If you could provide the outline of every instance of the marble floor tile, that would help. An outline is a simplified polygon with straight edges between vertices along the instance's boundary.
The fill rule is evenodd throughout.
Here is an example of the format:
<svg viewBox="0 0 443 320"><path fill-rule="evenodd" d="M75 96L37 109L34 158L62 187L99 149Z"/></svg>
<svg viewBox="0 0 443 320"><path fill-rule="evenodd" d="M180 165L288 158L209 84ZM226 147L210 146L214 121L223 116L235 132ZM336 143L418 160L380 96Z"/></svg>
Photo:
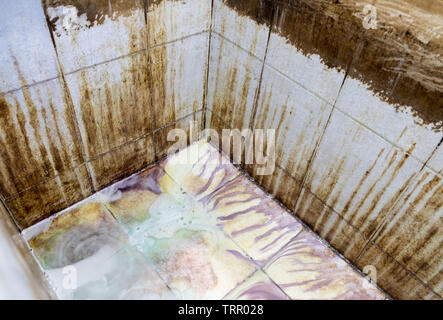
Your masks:
<svg viewBox="0 0 443 320"><path fill-rule="evenodd" d="M90 281L78 287L71 295L72 299L81 300L91 299L112 300L157 300L161 299L166 300L175 299L175 296L158 274L152 266L150 266L142 254L134 248L130 247L125 247L109 258L101 262L102 267L91 270Z"/></svg>
<svg viewBox="0 0 443 320"><path fill-rule="evenodd" d="M111 215L102 204L95 202L89 202L75 207L52 218L47 219L38 224L23 231L23 235L28 242L35 256L58 297L62 299L71 299L76 288L94 280L92 273L99 265L105 268L109 267L103 263L126 245L128 240L126 235Z"/></svg>
<svg viewBox="0 0 443 320"><path fill-rule="evenodd" d="M221 299L232 289L255 271L256 267L237 245L220 230L215 221L205 210L204 206L182 190L161 168L155 167L141 174L126 180L105 191L106 197L113 200L105 204L114 215L128 233L130 245L135 245L154 266L161 276L179 298L190 299Z"/></svg>
<svg viewBox="0 0 443 320"><path fill-rule="evenodd" d="M159 165L152 167L110 186L84 201L23 231L22 234L58 298L65 299L225 299L231 300L250 299L385 299L382 293L312 234L304 230L301 224L255 184L245 176L207 143L200 141L173 155Z"/></svg>
<svg viewBox="0 0 443 320"><path fill-rule="evenodd" d="M249 278L230 292L224 299L227 300L287 300L290 298L262 271L258 271Z"/></svg>
<svg viewBox="0 0 443 320"><path fill-rule="evenodd" d="M189 194L198 199L204 198L222 186L229 181L240 175L240 171L225 157L217 150L207 142L200 140L189 147L169 157L160 164L170 176Z"/></svg>
<svg viewBox="0 0 443 320"><path fill-rule="evenodd" d="M302 229L301 224L293 217L282 208L270 197L245 176L241 176L229 182L212 194L204 201L205 207L209 214L218 221L217 223L232 237L237 244L261 266L265 265L269 259L297 235Z"/></svg>
<svg viewBox="0 0 443 320"><path fill-rule="evenodd" d="M270 277L291 299L304 300L316 299L359 300L382 300L386 297L374 286L349 266L346 262L318 240L314 235L307 231L303 231L300 235L283 249L264 270Z"/></svg>

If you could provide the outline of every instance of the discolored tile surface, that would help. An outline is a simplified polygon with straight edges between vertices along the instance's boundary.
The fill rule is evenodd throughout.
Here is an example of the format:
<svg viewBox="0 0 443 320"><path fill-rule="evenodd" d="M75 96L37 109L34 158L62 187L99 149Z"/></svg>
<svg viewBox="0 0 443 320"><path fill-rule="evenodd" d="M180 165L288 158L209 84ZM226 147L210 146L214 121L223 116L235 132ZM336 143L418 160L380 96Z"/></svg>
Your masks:
<svg viewBox="0 0 443 320"><path fill-rule="evenodd" d="M209 30L211 15L211 2L206 0L178 1L174 0L157 0L148 2L147 21L149 33L148 35L149 47L155 46L176 40L190 35Z"/></svg>
<svg viewBox="0 0 443 320"><path fill-rule="evenodd" d="M255 99L258 93L260 76L263 63L259 60L228 41L215 34L212 38L211 43L210 69L208 79L208 99L207 104L214 114L221 118L223 122L232 128L241 130L249 127L252 116Z"/></svg>
<svg viewBox="0 0 443 320"><path fill-rule="evenodd" d="M261 85L260 96L258 100L256 117L254 127L257 129L275 130L275 160L278 164L299 181L302 181L312 160L312 156L324 130L332 109L331 105L307 91L302 87L281 74L266 66L265 66Z"/></svg>
<svg viewBox="0 0 443 320"><path fill-rule="evenodd" d="M369 243L357 261L356 264L358 268L362 269L366 266L374 266L377 272L377 284L395 299L410 300L441 300L441 298L427 286L422 283L416 276L374 244Z"/></svg>
<svg viewBox="0 0 443 320"><path fill-rule="evenodd" d="M375 236L373 240L379 247L412 272L422 281L428 285L438 294L443 295L443 253L441 246L443 239L443 177L428 169L424 169L399 201Z"/></svg>
<svg viewBox="0 0 443 320"><path fill-rule="evenodd" d="M258 271L249 278L229 293L224 299L227 300L288 300L289 298L263 271Z"/></svg>
<svg viewBox="0 0 443 320"><path fill-rule="evenodd" d="M213 3L213 31L217 32L259 58L264 59L269 33L269 27L272 17L272 6L266 1L249 1L215 0ZM254 13L260 18L256 20L250 19L241 11L248 11L248 13ZM236 5L240 8L235 8Z"/></svg>
<svg viewBox="0 0 443 320"><path fill-rule="evenodd" d="M220 299L241 282L254 272L255 267L235 243L221 232L214 221L207 213L202 205L183 192L175 182L158 167L156 167L142 174L129 179L109 189L106 196L114 200L106 204L109 209L128 232L130 243L137 246L140 251L152 262L158 272L178 297L188 299Z"/></svg>
<svg viewBox="0 0 443 320"><path fill-rule="evenodd" d="M93 191L86 165L82 165L66 172L64 174L42 182L10 198L5 201L8 207L13 213L15 219L22 230L78 202L91 195Z"/></svg>
<svg viewBox="0 0 443 320"><path fill-rule="evenodd" d="M324 245L309 232L303 231L298 237L284 248L264 270L277 285L292 299L356 299L360 300L373 299L385 299L384 295L364 278L353 270L346 262L339 257L331 250Z"/></svg>
<svg viewBox="0 0 443 320"><path fill-rule="evenodd" d="M188 148L170 157L160 164L170 176L188 193L197 199L202 199L210 194L222 186L229 181L237 177L240 173L228 160L209 144L203 141L200 141L193 144Z"/></svg>
<svg viewBox="0 0 443 320"><path fill-rule="evenodd" d="M147 59L146 53L140 53L102 64L67 75L66 82L72 97L75 113L79 127L80 133L88 160L98 156L152 131L153 125L151 108ZM95 85L100 82L100 86Z"/></svg>
<svg viewBox="0 0 443 320"><path fill-rule="evenodd" d="M302 226L276 203L245 176L240 176L228 183L205 199L205 207L209 214L216 218L227 234L231 236L238 245L260 265L264 265L270 258L280 250L301 231Z"/></svg>
<svg viewBox="0 0 443 320"><path fill-rule="evenodd" d="M90 271L88 277L90 280L79 286L72 294L72 299L79 300L93 299L108 300L143 300L176 299L174 295L154 269L137 249L130 247L125 247L110 257L100 262L105 268L96 268Z"/></svg>
<svg viewBox="0 0 443 320"><path fill-rule="evenodd" d="M40 1L16 0L18 1L2 1L0 5L0 46L2 49L0 52L0 72L2 76L0 80L0 92L5 92L20 88L25 84L29 85L55 77L59 75L56 54L46 22L44 13Z"/></svg>
<svg viewBox="0 0 443 320"><path fill-rule="evenodd" d="M202 139L168 158L160 165L156 165L106 188L84 202L26 229L23 233L42 269L60 299L188 299L299 299L347 298L370 299L383 298L379 292L344 261L310 234L303 230L302 225L256 185L241 173L207 142ZM72 276L75 272L76 285L71 287ZM306 277L315 278L306 282Z"/></svg>
<svg viewBox="0 0 443 320"><path fill-rule="evenodd" d="M152 104L154 112L156 129L166 125L171 124L203 108L205 91L209 42L209 36L207 32L177 41L154 47L148 51L151 72Z"/></svg>
<svg viewBox="0 0 443 320"><path fill-rule="evenodd" d="M146 48L146 30L143 4L143 0L101 0L90 2L75 0L66 1L62 0L49 0L43 2L44 11L48 20L60 61L66 73L139 51Z"/></svg>
<svg viewBox="0 0 443 320"><path fill-rule="evenodd" d="M361 251L369 240L359 232L360 231L351 225L307 189L303 188L298 201L297 206L294 210L295 215L301 219L314 231L319 234L322 238L326 240L337 250L345 256L348 260L353 261L357 258Z"/></svg>

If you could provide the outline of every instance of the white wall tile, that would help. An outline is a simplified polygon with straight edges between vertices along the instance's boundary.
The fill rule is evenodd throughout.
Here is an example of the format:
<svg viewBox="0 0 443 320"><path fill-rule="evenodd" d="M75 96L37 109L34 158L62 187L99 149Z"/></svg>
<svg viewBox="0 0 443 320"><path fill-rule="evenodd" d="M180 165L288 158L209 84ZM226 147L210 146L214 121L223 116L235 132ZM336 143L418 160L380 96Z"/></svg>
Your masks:
<svg viewBox="0 0 443 320"><path fill-rule="evenodd" d="M265 24L259 24L250 18L239 14L236 10L230 8L224 4L222 0L214 0L213 31L217 32L259 58L264 59L269 32L270 27Z"/></svg>
<svg viewBox="0 0 443 320"><path fill-rule="evenodd" d="M366 236L370 235L383 220L400 195L408 186L421 169L422 164L356 122L341 112L335 109L314 160L310 168L307 180L307 186L315 194Z"/></svg>
<svg viewBox="0 0 443 320"><path fill-rule="evenodd" d="M313 95L294 82L270 68L266 66L263 73L262 82L256 116L255 124L255 128L260 129L272 129L276 130L276 147L277 163L284 168L294 177L300 181L302 180L306 172L315 147L324 129L327 120L333 106Z"/></svg>
<svg viewBox="0 0 443 320"><path fill-rule="evenodd" d="M58 70L55 52L40 1L18 0L12 1L0 1L0 8L0 91L4 92L22 87L24 85L28 85L58 76Z"/></svg>
<svg viewBox="0 0 443 320"><path fill-rule="evenodd" d="M147 13L147 19L149 31L149 47L172 41L200 32L209 30L211 17L211 0L189 0L185 1L167 0L163 0L150 4Z"/></svg>
<svg viewBox="0 0 443 320"><path fill-rule="evenodd" d="M405 108L404 110L398 111L390 104L383 101L359 81L351 78L347 78L341 91L336 106L340 109L376 132L389 141L397 145L406 151L412 150L411 154L418 158L423 162L427 161L442 138L443 134L432 130L431 128L420 123L420 119L414 116L409 108Z"/></svg>
<svg viewBox="0 0 443 320"><path fill-rule="evenodd" d="M75 70L109 60L141 50L146 48L146 29L143 4L141 0L129 0L124 4L125 8L118 11L119 6L123 6L120 0L110 0L108 8L99 8L96 20L100 20L100 23L96 21L89 21L84 13L74 21L68 29L65 26L71 15L77 17L78 10L75 6L70 6L56 5L48 7L47 12L50 20L54 22L55 27L54 38L59 57L65 73L71 72Z"/></svg>
<svg viewBox="0 0 443 320"><path fill-rule="evenodd" d="M344 79L345 72L329 68L321 62L320 55L314 55L306 56L294 46L288 42L285 38L275 33L271 33L266 60L266 64L270 65L308 89L332 104L334 103Z"/></svg>
<svg viewBox="0 0 443 320"><path fill-rule="evenodd" d="M210 109L217 115L222 118L225 123L233 128L241 129L248 128L251 117L255 99L258 89L260 76L263 63L235 45L227 41L215 34L213 34L211 45L211 50L207 104Z"/></svg>

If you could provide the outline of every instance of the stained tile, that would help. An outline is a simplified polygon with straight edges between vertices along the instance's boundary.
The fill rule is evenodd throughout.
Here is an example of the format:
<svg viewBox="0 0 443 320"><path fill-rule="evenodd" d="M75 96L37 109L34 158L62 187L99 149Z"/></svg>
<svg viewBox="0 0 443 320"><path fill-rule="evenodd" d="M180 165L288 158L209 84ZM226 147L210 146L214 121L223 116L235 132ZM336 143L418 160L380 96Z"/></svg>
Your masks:
<svg viewBox="0 0 443 320"><path fill-rule="evenodd" d="M432 169L438 173L443 174L443 144L442 142L436 150L435 150L433 155L428 162L427 165Z"/></svg>
<svg viewBox="0 0 443 320"><path fill-rule="evenodd" d="M94 255L106 255L106 253L114 253L126 244L126 236L113 218L102 204L95 202L91 202L85 204L79 205L56 216L43 221L23 231L23 235L28 241L42 267L46 270L60 268L74 264Z"/></svg>
<svg viewBox="0 0 443 320"><path fill-rule="evenodd" d="M194 142L198 140L201 127L202 127L201 110L195 113L155 132L156 156L157 160L161 159L167 156L169 148L173 148L175 150L175 145L181 148L185 148L189 144ZM175 130L183 130L186 132L186 136L182 137L175 136ZM168 135L170 135L170 139L168 139Z"/></svg>
<svg viewBox="0 0 443 320"><path fill-rule="evenodd" d="M256 164L249 166L245 166L245 170L269 193L286 206L289 210L293 210L299 195L302 189L301 184L276 164L274 170L271 174L259 175L258 168L262 168L265 166Z"/></svg>
<svg viewBox="0 0 443 320"><path fill-rule="evenodd" d="M349 260L353 263L366 244L368 239L359 232L356 228L351 225L307 189L303 187L297 206L294 210L295 215L305 222L309 227L329 243Z"/></svg>
<svg viewBox="0 0 443 320"><path fill-rule="evenodd" d="M128 233L131 244L136 246L153 264L161 276L179 298L190 299L221 299L232 289L255 271L255 267L236 245L220 231L216 224L200 203L181 191L179 187L158 166L146 172L129 179L111 188L106 192L106 196L112 199L107 205Z"/></svg>
<svg viewBox="0 0 443 320"><path fill-rule="evenodd" d="M222 119L222 121L232 128L241 130L248 127L251 119L254 102L258 91L260 75L262 67L262 62L252 56L229 42L214 34L211 43L211 51L207 102L208 108Z"/></svg>
<svg viewBox="0 0 443 320"><path fill-rule="evenodd" d="M232 164L213 147L202 139L189 147L170 157L160 164L170 176L189 194L197 199L201 199L205 197L239 175L240 173Z"/></svg>
<svg viewBox="0 0 443 320"><path fill-rule="evenodd" d="M6 200L7 205L11 211L19 226L22 229L29 227L34 224L86 198L91 195L93 191L86 165L82 165L66 172L64 174L40 183Z"/></svg>
<svg viewBox="0 0 443 320"><path fill-rule="evenodd" d="M147 20L149 32L149 45L150 47L179 39L190 35L209 30L211 15L211 1L205 0L180 1L170 0L161 0L159 1L149 1L147 13Z"/></svg>
<svg viewBox="0 0 443 320"><path fill-rule="evenodd" d="M114 254L127 243L126 235L102 204L90 202L75 207L54 217L50 218L23 231L23 235L29 244L59 298L71 298L71 289L93 280L90 277L97 265L101 265L105 268L101 263ZM73 282L67 285L66 274L71 274Z"/></svg>
<svg viewBox="0 0 443 320"><path fill-rule="evenodd" d="M415 156L423 162L426 162L442 138L443 134L434 130L429 126L423 125L420 120L413 113L412 109L405 107L399 111L392 105L383 101L380 97L376 95L358 80L347 78L340 93L337 103L337 107L390 141Z"/></svg>
<svg viewBox="0 0 443 320"><path fill-rule="evenodd" d="M146 28L144 15L143 0L117 0L86 2L79 0L66 1L50 0L44 3L45 12L48 18L60 61L65 72L71 72L75 70L120 57L146 48Z"/></svg>
<svg viewBox="0 0 443 320"><path fill-rule="evenodd" d="M164 300L175 299L174 295L157 273L148 263L140 252L134 248L129 247L125 247L107 259L100 261L103 268L95 268L89 272L87 276L88 280L82 282L79 286L69 297L70 299L81 300L91 299L110 300Z"/></svg>
<svg viewBox="0 0 443 320"><path fill-rule="evenodd" d="M266 60L266 63L283 73L310 91L315 93L330 103L333 104L337 96L344 78L345 72L327 66L319 54L309 54L309 51L319 51L318 47L325 46L321 43L314 43L318 40L323 42L329 35L324 31L326 27L323 24L330 26L335 23L332 12L330 17L326 16L329 12L325 13L323 17L316 17L323 15L315 12L325 9L322 7L317 9L324 3L285 2L277 5L277 10L272 32L270 36ZM334 60L337 55L343 54L336 42L331 39L328 43L327 49L329 58Z"/></svg>
<svg viewBox="0 0 443 320"><path fill-rule="evenodd" d="M385 299L384 295L369 282L355 271L344 261L307 231L303 231L299 236L280 252L264 270L277 285L292 299L334 299L379 300Z"/></svg>
<svg viewBox="0 0 443 320"><path fill-rule="evenodd" d="M3 1L0 5L0 46L2 49L0 52L0 73L8 76L2 76L0 80L0 92L5 92L55 77L59 75L55 50L52 44L49 30L48 30L44 13L40 1L16 0L18 1ZM31 54L31 52L36 52L39 54Z"/></svg>
<svg viewBox="0 0 443 320"><path fill-rule="evenodd" d="M110 62L98 65L66 76L66 81L70 91L72 98L81 136L85 147L88 160L152 131L153 125L150 101L149 79L148 74L146 53L133 55ZM100 86L95 85L100 82Z"/></svg>
<svg viewBox="0 0 443 320"><path fill-rule="evenodd" d="M371 244L364 251L356 263L357 267L361 269L365 268L367 266L375 267L376 273L377 284L395 299L410 300L442 300L439 296L428 287L426 286L409 271L375 245Z"/></svg>
<svg viewBox="0 0 443 320"><path fill-rule="evenodd" d="M152 93L153 91L152 103L155 114L155 128L159 128L166 125L174 122L203 108L203 101L206 79L209 42L208 32L174 42L159 46L149 50L150 65L152 77Z"/></svg>
<svg viewBox="0 0 443 320"><path fill-rule="evenodd" d="M63 87L61 80L56 79L30 87L27 87L0 97L0 142L2 146L0 153L0 193L7 198L46 179L63 174L84 162L80 144L75 128L75 123L69 105L70 101Z"/></svg>
<svg viewBox="0 0 443 320"><path fill-rule="evenodd" d="M204 200L206 209L208 213L218 220L218 224L224 229L245 252L253 258L256 263L263 265L275 254L280 250L301 231L302 228L300 224L252 182L244 176L240 176L226 184Z"/></svg>
<svg viewBox="0 0 443 320"><path fill-rule="evenodd" d="M324 130L327 121L330 115L332 108L328 103L318 98L284 76L266 66L263 72L263 76L257 110L256 120L254 125L256 129L274 129L276 138L275 145L276 162L299 181L303 180L312 157L315 148Z"/></svg>
<svg viewBox="0 0 443 320"><path fill-rule="evenodd" d="M443 296L443 254L441 247L443 236L443 177L428 169L424 169L390 213L385 223L373 240L379 247L416 275L422 281L427 284L439 294Z"/></svg>
<svg viewBox="0 0 443 320"><path fill-rule="evenodd" d="M408 186L421 168L422 164L356 122L339 111L335 109L310 169L306 183L309 190L361 232L364 236L369 237L382 222L400 195Z"/></svg>
<svg viewBox="0 0 443 320"><path fill-rule="evenodd" d="M89 162L92 179L96 190L99 190L146 167L154 162L155 158L153 139L153 135L151 134L119 147Z"/></svg>
<svg viewBox="0 0 443 320"><path fill-rule="evenodd" d="M214 5L213 26L213 31L217 32L238 45L247 51L262 59L264 59L269 32L272 16L272 6L265 1L237 1L215 0L213 4ZM247 14L253 12L259 17L257 21L249 18Z"/></svg>
<svg viewBox="0 0 443 320"><path fill-rule="evenodd" d="M227 295L224 299L227 300L288 300L289 298L263 271L258 271L238 286Z"/></svg>

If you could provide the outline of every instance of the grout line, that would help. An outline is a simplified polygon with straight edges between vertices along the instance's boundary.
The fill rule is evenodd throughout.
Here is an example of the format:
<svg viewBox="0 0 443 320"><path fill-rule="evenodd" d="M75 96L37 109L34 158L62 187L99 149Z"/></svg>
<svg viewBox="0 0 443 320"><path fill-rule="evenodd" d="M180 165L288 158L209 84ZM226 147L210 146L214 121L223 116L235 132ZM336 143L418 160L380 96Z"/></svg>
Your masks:
<svg viewBox="0 0 443 320"><path fill-rule="evenodd" d="M442 297L436 292L426 283L420 279L411 271L401 263L398 261L391 255L382 248L372 241L366 245L365 248L370 244L371 244L376 247L383 253L391 259L392 259L394 263L396 263L405 271L416 280L432 293L434 294L441 299L443 299L443 297Z"/></svg>
<svg viewBox="0 0 443 320"><path fill-rule="evenodd" d="M225 36L214 30L212 32L224 40L238 48L245 53L246 53L250 56L262 62L264 62L265 61L261 58L255 55L237 44L236 43Z"/></svg>
<svg viewBox="0 0 443 320"><path fill-rule="evenodd" d="M59 178L61 178L63 174L68 172L77 170L78 169L87 164L87 163L86 159L85 161L78 165L64 171L60 174L60 173L54 176L49 177L41 181L23 189L18 192L12 194L4 199L6 201L16 198L20 195L31 189L50 181Z"/></svg>
<svg viewBox="0 0 443 320"><path fill-rule="evenodd" d="M358 267L344 256L328 242L324 239L302 220L296 215L295 210L298 206L300 200L301 202L301 192L293 210L288 209L262 186L246 171L242 168L240 168L243 174L251 180L262 190L282 207L291 213L293 213L293 215L304 227L304 228L313 233L325 244L343 259L357 272L364 277L366 276ZM310 193L317 199L325 206L336 214L349 226L365 238L367 242L355 260L357 262L361 254L372 241L370 242L371 236L368 237L361 233L359 229L354 226L346 219L339 213L327 204L309 189L305 183L300 187L307 189L305 190ZM403 268L412 274L412 272L391 256L381 248L377 246L380 250L386 254ZM438 294L422 281L414 275L415 278L422 284L431 291L438 296ZM383 292L386 296L391 297L388 293L376 284L377 288ZM221 118L211 110L209 111L224 124ZM287 173L279 164L275 164L286 173ZM294 178L296 182L300 184L298 180L289 174L290 177ZM399 199L402 197L400 195Z"/></svg>
<svg viewBox="0 0 443 320"><path fill-rule="evenodd" d="M209 32L208 49L207 64L206 77L206 81L204 89L203 111L202 116L202 123L201 127L202 127L204 131L206 128L206 111L208 102L209 88L209 80L211 53L213 24L214 6L214 0L211 0L211 10L210 23Z"/></svg>
<svg viewBox="0 0 443 320"><path fill-rule="evenodd" d="M275 17L275 6L273 6L272 9L271 16L272 16L268 34L267 39L265 51L263 59L259 78L258 87L257 87L253 103L252 110L249 121L249 129L253 129L256 121L256 114L257 112L259 99L261 94L263 75L264 71L265 63L267 56L272 29Z"/></svg>
<svg viewBox="0 0 443 320"><path fill-rule="evenodd" d="M9 90L5 92L0 92L0 97L2 97L10 94L21 90L30 88L34 86L35 86L61 78L61 75L56 75L58 76L53 77L43 80L39 81L19 87Z"/></svg>
<svg viewBox="0 0 443 320"><path fill-rule="evenodd" d="M209 32L211 30L206 29L192 34L191 34L169 41L154 45L155 46L148 47L148 50L152 50L153 49L171 44L177 42L185 40L191 38L195 36L198 36Z"/></svg>

